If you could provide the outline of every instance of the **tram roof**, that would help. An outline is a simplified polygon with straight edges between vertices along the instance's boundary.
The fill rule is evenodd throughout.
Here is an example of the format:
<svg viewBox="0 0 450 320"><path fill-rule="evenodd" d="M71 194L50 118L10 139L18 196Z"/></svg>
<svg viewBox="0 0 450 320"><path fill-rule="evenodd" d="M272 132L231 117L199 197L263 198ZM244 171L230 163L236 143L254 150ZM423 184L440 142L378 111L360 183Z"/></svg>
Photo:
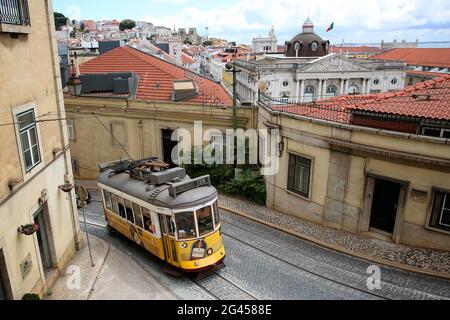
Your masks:
<svg viewBox="0 0 450 320"><path fill-rule="evenodd" d="M215 188L211 186L201 186L181 193L174 197L169 192L170 186L169 184L155 185L130 177L130 174L125 172L116 174L114 170L109 169L102 172L97 179L98 182L109 187L130 195L153 205L173 209L184 209L199 206L217 197L217 192ZM181 180L188 181L192 179L187 175Z"/></svg>

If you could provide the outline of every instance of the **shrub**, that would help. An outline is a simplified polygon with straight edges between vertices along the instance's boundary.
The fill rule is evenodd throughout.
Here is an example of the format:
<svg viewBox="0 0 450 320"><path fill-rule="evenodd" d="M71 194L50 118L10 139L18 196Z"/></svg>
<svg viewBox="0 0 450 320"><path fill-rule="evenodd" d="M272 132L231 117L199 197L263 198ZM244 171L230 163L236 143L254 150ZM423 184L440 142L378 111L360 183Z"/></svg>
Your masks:
<svg viewBox="0 0 450 320"><path fill-rule="evenodd" d="M250 171L245 171L237 178L224 183L223 187L221 189L226 192L231 194L235 194L243 196L249 200L259 204L264 205L266 201L266 186L264 178L261 175L253 176Z"/></svg>

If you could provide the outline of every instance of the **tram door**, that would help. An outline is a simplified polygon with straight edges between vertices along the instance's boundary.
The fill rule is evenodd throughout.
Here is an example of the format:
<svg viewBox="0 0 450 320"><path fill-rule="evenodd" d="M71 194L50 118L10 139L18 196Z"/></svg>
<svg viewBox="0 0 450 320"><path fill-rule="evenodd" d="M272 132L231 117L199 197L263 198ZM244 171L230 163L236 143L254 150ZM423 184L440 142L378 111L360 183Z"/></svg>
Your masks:
<svg viewBox="0 0 450 320"><path fill-rule="evenodd" d="M175 266L179 266L176 250L175 231L175 227L174 222L170 219L173 217L163 214L159 214L159 218L162 232L163 241L165 249L166 258L167 262Z"/></svg>

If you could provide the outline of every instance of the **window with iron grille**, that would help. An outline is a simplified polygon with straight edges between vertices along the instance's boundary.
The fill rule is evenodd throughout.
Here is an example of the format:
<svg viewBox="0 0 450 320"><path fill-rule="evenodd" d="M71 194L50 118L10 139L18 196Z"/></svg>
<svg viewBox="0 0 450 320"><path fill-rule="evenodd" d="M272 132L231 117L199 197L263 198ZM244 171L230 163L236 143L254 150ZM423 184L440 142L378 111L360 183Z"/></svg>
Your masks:
<svg viewBox="0 0 450 320"><path fill-rule="evenodd" d="M31 26L31 23L29 11L28 0L0 0L0 23L3 24L21 25L26 26Z"/></svg>
<svg viewBox="0 0 450 320"><path fill-rule="evenodd" d="M74 174L78 174L80 173L79 168L79 161L75 159L72 159L72 169Z"/></svg>
<svg viewBox="0 0 450 320"><path fill-rule="evenodd" d="M446 192L436 191L434 194L433 205L429 224L431 228L432 227L448 231L450 231L450 193Z"/></svg>
<svg viewBox="0 0 450 320"><path fill-rule="evenodd" d="M312 162L311 159L292 154L289 154L288 184L288 190L292 192L296 193L308 199L310 195L311 166Z"/></svg>
<svg viewBox="0 0 450 320"><path fill-rule="evenodd" d="M26 172L30 171L37 165L41 162L41 157L39 147L39 142L37 129L35 119L34 110L28 110L28 111L21 113L17 115L17 120L19 128L19 133L21 145L22 149L23 159L25 166Z"/></svg>
<svg viewBox="0 0 450 320"><path fill-rule="evenodd" d="M72 119L67 119L66 122L67 122L68 138L71 140L75 140L75 135L74 120Z"/></svg>

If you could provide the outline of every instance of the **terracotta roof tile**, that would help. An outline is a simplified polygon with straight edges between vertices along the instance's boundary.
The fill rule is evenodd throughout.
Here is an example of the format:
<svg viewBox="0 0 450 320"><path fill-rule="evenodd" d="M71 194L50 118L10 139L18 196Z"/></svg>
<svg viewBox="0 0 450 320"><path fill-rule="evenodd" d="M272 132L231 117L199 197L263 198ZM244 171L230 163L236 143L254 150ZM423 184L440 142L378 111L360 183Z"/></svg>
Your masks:
<svg viewBox="0 0 450 320"><path fill-rule="evenodd" d="M394 60L403 61L410 65L428 66L435 67L450 67L450 48L397 48L375 56L371 57L371 59L384 60Z"/></svg>
<svg viewBox="0 0 450 320"><path fill-rule="evenodd" d="M107 73L118 72L135 72L140 77L136 95L136 98L140 100L161 101L172 101L173 80L193 79L199 91L199 95L193 98L185 100L187 102L209 104L232 105L232 99L225 89L221 85L190 71L148 54L127 46L124 46L110 51L100 56L81 65L79 70L83 74Z"/></svg>
<svg viewBox="0 0 450 320"><path fill-rule="evenodd" d="M450 75L444 75L444 76L408 87L402 90L394 92L364 95L357 95L341 96L320 101L316 101L315 104L282 105L273 107L274 109L301 115L322 119L347 123L349 120L349 114L353 110L413 117L450 121Z"/></svg>

